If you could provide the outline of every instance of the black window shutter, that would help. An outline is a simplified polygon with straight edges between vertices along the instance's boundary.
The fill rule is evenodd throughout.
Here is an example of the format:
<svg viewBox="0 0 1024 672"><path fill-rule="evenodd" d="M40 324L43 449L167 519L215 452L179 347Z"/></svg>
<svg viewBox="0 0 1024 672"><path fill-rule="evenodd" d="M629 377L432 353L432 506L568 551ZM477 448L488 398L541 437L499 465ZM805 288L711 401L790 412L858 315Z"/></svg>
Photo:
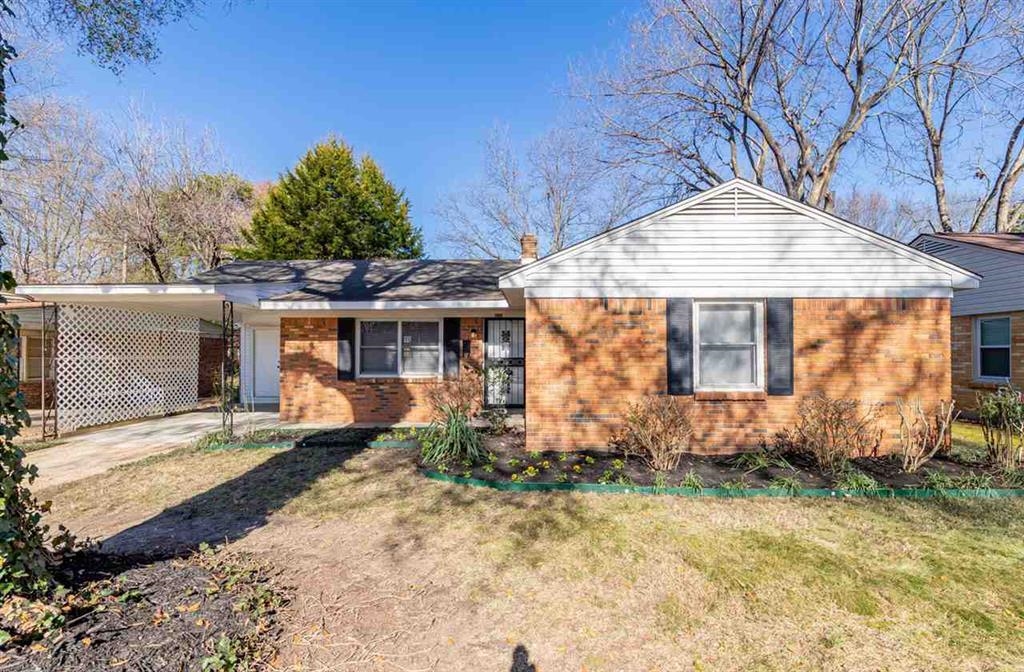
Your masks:
<svg viewBox="0 0 1024 672"><path fill-rule="evenodd" d="M444 378L458 378L460 374L461 334L461 319L457 317L452 318L444 318L443 323L444 357Z"/></svg>
<svg viewBox="0 0 1024 672"><path fill-rule="evenodd" d="M355 378L355 358L354 354L355 342L355 318L339 318L337 326L337 374L338 380L350 380Z"/></svg>
<svg viewBox="0 0 1024 672"><path fill-rule="evenodd" d="M767 303L766 325L767 329L767 378L767 392L771 395L789 396L794 394L793 367L793 300L789 298L768 298Z"/></svg>
<svg viewBox="0 0 1024 672"><path fill-rule="evenodd" d="M692 326L693 300L689 298L668 298L666 314L667 340L668 395L693 395L693 342Z"/></svg>

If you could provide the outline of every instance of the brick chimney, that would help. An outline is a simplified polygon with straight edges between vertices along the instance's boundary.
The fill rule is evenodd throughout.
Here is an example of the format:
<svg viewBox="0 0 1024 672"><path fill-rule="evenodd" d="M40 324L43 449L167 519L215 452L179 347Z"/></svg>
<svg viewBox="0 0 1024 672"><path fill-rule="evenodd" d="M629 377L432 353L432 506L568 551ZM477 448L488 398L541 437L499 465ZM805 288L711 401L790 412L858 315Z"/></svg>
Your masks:
<svg viewBox="0 0 1024 672"><path fill-rule="evenodd" d="M521 264L527 264L537 260L537 239L535 235L530 233L525 233L520 237L521 249Z"/></svg>

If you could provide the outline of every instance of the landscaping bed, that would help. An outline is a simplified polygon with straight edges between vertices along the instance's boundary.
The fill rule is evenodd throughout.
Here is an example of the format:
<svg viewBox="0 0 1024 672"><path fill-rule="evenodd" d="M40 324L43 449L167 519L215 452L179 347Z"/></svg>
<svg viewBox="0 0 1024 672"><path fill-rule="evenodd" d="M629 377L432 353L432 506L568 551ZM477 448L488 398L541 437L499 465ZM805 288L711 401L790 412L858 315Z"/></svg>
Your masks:
<svg viewBox="0 0 1024 672"><path fill-rule="evenodd" d="M158 558L85 552L72 556L58 567L58 576L68 592L49 605L25 602L18 612L10 602L0 616L11 639L0 653L0 670L64 671L71 672L104 669L150 670L217 670L262 669L272 658L280 631L276 616L286 597L266 568L245 555L219 553L205 547L189 558ZM22 624L18 633L14 623Z"/></svg>
<svg viewBox="0 0 1024 672"><path fill-rule="evenodd" d="M423 469L449 476L492 483L519 484L542 483L565 484L593 484L644 488L735 491L750 490L776 490L796 493L801 490L904 490L909 489L968 490L1016 489L1024 487L1024 475L1019 472L1008 474L974 460L972 455L961 456L956 450L950 456L937 456L913 474L904 471L898 456L851 458L843 471L835 473L822 469L810 455L793 452L777 452L767 448L756 452L727 455L682 454L675 469L656 472L642 461L616 452L591 450L574 452L526 452L523 433L510 433L482 437L487 457L474 465L468 462L434 465L420 462Z"/></svg>

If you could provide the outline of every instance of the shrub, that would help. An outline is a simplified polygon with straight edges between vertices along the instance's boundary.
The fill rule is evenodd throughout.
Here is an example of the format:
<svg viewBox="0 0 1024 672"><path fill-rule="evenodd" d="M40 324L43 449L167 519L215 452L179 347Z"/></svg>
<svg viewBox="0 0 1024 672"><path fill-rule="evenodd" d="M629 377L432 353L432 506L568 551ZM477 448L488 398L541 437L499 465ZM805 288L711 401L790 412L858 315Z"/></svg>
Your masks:
<svg viewBox="0 0 1024 672"><path fill-rule="evenodd" d="M847 468L841 474L835 483L836 489L857 491L874 490L880 488L880 484L872 477L858 470Z"/></svg>
<svg viewBox="0 0 1024 672"><path fill-rule="evenodd" d="M680 483L680 487L690 489L699 492L705 487L704 482L700 475L692 469L688 471L683 479Z"/></svg>
<svg viewBox="0 0 1024 672"><path fill-rule="evenodd" d="M437 465L466 461L473 464L483 460L486 455L479 433L471 426L468 415L463 408L452 405L440 407L440 411L443 415L443 419L434 421L421 438L421 452L424 462Z"/></svg>
<svg viewBox="0 0 1024 672"><path fill-rule="evenodd" d="M445 421L452 409L460 414L469 417L478 409L482 394L482 386L480 370L468 364L463 364L458 378L440 380L431 384L427 391L427 400L431 407L435 421Z"/></svg>
<svg viewBox="0 0 1024 672"><path fill-rule="evenodd" d="M784 477L776 477L769 483L768 487L771 489L776 489L781 490L792 496L796 496L803 487L801 482L796 478L792 476L786 476Z"/></svg>
<svg viewBox="0 0 1024 672"><path fill-rule="evenodd" d="M1024 457L1024 401L1021 397L1021 393L1012 386L1005 386L992 393L978 395L978 415L981 422L989 459L1004 470L1015 470L1021 467Z"/></svg>
<svg viewBox="0 0 1024 672"><path fill-rule="evenodd" d="M877 427L878 406L873 405L863 412L858 401L849 399L834 399L819 393L804 398L799 405L797 425L794 430L784 435L783 440L791 445L792 449L810 454L822 468L833 473L844 472L849 457L875 455L881 440L881 432Z"/></svg>
<svg viewBox="0 0 1024 672"><path fill-rule="evenodd" d="M682 454L688 452L693 434L691 414L671 397L663 395L649 395L632 405L627 413L624 426L613 442L625 455L638 457L653 471L672 471L677 467Z"/></svg>
<svg viewBox="0 0 1024 672"><path fill-rule="evenodd" d="M941 402L930 412L926 412L919 399L909 404L898 398L896 402L896 409L900 419L900 452L903 470L912 474L938 453L948 453L951 445L951 427L959 413L954 410L955 402Z"/></svg>

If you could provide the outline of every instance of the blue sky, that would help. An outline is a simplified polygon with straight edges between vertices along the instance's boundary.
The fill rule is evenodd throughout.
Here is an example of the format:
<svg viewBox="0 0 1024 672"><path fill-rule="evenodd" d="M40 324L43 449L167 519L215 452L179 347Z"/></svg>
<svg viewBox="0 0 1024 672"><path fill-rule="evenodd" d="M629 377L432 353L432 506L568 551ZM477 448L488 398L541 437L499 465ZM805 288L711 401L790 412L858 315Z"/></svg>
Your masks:
<svg viewBox="0 0 1024 672"><path fill-rule="evenodd" d="M161 58L152 66L134 66L119 78L68 50L61 62L63 90L100 115L122 113L133 99L149 112L199 128L212 127L237 172L252 180L271 180L294 163L310 145L334 132L363 152L369 152L411 199L414 222L424 230L430 256L443 256L447 251L435 241L439 223L431 212L442 194L479 174L482 139L497 122L508 123L516 140L527 140L554 125L567 104L568 71L572 62L592 62L615 52L626 39L628 22L639 6L635 1L612 1L484 3L480 2L419 3L405 2L235 2L229 10L214 1L199 16L160 31Z"/></svg>

